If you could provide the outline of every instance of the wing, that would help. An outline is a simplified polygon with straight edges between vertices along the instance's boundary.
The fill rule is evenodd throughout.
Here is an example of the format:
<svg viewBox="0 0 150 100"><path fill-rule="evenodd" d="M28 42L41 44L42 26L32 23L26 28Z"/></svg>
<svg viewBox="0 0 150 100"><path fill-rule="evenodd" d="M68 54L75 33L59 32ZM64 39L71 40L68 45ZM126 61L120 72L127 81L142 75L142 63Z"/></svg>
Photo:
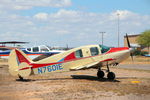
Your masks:
<svg viewBox="0 0 150 100"><path fill-rule="evenodd" d="M90 63L86 65L73 67L69 70L75 70L86 69L98 64L100 62L92 62L94 63Z"/></svg>
<svg viewBox="0 0 150 100"><path fill-rule="evenodd" d="M109 58L111 59L106 59L101 61L93 62L85 65L73 67L69 70L74 70L87 69L100 64L110 61L114 61L116 59Z"/></svg>

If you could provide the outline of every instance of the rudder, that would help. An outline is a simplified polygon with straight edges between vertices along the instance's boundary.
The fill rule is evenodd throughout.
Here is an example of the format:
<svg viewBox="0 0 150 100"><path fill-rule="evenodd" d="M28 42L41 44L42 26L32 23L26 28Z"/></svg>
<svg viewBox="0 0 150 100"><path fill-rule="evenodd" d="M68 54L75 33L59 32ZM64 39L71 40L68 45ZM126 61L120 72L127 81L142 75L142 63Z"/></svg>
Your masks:
<svg viewBox="0 0 150 100"><path fill-rule="evenodd" d="M9 66L9 71L11 75L16 76L22 77L26 77L30 75L31 75L31 66L32 68L31 63L34 61L30 60L31 59L27 57L25 53L24 55L24 51L23 53L22 51L18 49L13 49L15 50L12 50L9 56L8 62Z"/></svg>

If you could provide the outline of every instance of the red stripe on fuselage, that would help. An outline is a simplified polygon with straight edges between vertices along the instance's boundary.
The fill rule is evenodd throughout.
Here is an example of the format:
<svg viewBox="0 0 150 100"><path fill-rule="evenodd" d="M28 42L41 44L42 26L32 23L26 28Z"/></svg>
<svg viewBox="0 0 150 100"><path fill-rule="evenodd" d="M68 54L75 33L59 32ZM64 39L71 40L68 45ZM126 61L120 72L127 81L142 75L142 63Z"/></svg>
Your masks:
<svg viewBox="0 0 150 100"><path fill-rule="evenodd" d="M108 58L110 59L106 59L102 61L99 62L111 61L116 59Z"/></svg>
<svg viewBox="0 0 150 100"><path fill-rule="evenodd" d="M75 54L74 52L65 57L64 61L66 61L76 59Z"/></svg>
<svg viewBox="0 0 150 100"><path fill-rule="evenodd" d="M27 67L23 68L18 70L25 70L30 68L31 67Z"/></svg>
<svg viewBox="0 0 150 100"><path fill-rule="evenodd" d="M57 63L53 63L41 64L31 64L32 68L35 69L33 68L38 68L46 66L55 65L56 64L65 63L63 62L55 62Z"/></svg>
<svg viewBox="0 0 150 100"><path fill-rule="evenodd" d="M117 52L126 50L130 50L129 49L128 47L120 47L116 48L112 48L107 52L105 53L107 54Z"/></svg>

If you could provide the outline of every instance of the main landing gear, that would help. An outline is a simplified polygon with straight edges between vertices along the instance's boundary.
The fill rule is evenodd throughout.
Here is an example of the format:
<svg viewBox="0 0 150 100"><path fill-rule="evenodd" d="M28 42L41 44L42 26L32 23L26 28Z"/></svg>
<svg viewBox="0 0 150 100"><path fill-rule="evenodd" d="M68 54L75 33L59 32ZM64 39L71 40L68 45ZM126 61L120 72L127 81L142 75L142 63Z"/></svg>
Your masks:
<svg viewBox="0 0 150 100"><path fill-rule="evenodd" d="M109 67L107 64L107 73L108 71L107 77L108 79L113 80L115 79L115 73L114 72L110 72ZM99 68L97 74L98 79L99 78L103 78L105 74L104 71L103 72L99 66Z"/></svg>

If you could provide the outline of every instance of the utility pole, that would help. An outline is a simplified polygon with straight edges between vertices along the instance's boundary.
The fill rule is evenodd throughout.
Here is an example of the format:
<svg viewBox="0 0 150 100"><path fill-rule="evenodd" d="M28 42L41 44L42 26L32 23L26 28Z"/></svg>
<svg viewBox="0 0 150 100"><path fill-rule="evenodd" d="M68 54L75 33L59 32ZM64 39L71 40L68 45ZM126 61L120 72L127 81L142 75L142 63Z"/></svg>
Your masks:
<svg viewBox="0 0 150 100"><path fill-rule="evenodd" d="M103 46L103 39L104 33L107 33L105 32L99 32L101 35L101 40Z"/></svg>
<svg viewBox="0 0 150 100"><path fill-rule="evenodd" d="M120 47L120 25L119 27L120 23L119 21L120 21L119 15L121 14L117 13L118 19L118 47Z"/></svg>

